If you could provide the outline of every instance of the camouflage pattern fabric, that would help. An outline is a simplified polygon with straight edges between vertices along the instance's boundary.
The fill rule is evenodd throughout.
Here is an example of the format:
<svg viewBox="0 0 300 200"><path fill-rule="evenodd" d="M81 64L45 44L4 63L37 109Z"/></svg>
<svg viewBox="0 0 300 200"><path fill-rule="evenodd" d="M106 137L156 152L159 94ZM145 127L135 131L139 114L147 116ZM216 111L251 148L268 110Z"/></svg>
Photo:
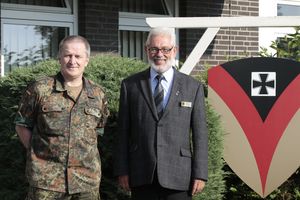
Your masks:
<svg viewBox="0 0 300 200"><path fill-rule="evenodd" d="M72 194L71 195L66 193L56 192L42 189L31 187L30 186L28 194L25 200L100 200L100 197L99 190L94 190L87 192Z"/></svg>
<svg viewBox="0 0 300 200"><path fill-rule="evenodd" d="M98 86L87 79L83 78L83 87L82 91L77 99L73 99L65 88L62 74L58 73L55 77L47 77L39 80L28 86L21 100L15 122L18 125L25 126L32 130L31 146L28 151L26 173L30 186L48 190L72 194L91 190L99 188L101 175L101 169L100 158L97 146L97 134L96 129L104 127L109 112L107 108L107 102L102 89Z"/></svg>

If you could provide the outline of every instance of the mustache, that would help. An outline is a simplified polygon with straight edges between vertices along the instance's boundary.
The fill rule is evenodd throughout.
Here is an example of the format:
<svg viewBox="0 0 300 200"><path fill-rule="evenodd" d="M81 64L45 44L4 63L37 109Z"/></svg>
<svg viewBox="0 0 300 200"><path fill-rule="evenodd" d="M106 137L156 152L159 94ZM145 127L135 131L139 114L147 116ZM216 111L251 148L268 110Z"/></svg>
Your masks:
<svg viewBox="0 0 300 200"><path fill-rule="evenodd" d="M156 56L152 58L153 60L156 59L167 59L165 57L161 56Z"/></svg>

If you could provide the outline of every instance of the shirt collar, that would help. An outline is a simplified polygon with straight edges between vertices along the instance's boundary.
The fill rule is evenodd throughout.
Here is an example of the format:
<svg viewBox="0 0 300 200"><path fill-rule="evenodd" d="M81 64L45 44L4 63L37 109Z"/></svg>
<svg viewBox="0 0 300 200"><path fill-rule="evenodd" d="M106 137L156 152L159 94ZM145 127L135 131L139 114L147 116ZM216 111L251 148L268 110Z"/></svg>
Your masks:
<svg viewBox="0 0 300 200"><path fill-rule="evenodd" d="M173 67L170 67L167 71L162 74L164 76L164 80L168 82L169 84L172 81L174 73L174 71ZM158 73L151 67L150 70L150 78L151 82L154 81L154 80Z"/></svg>

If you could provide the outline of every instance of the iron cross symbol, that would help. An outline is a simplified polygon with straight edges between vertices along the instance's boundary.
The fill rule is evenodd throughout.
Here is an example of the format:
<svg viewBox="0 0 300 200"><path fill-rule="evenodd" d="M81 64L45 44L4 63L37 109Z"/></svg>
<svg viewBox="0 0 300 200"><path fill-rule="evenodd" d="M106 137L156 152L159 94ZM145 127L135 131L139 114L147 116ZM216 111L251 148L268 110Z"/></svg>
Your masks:
<svg viewBox="0 0 300 200"><path fill-rule="evenodd" d="M276 72L252 72L251 77L251 96L276 96Z"/></svg>

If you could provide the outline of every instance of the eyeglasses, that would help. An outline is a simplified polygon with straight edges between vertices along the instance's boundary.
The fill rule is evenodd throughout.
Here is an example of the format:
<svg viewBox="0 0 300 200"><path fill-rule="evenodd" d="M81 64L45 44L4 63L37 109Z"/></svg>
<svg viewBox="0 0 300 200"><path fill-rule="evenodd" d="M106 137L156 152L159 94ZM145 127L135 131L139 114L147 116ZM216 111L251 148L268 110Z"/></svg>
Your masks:
<svg viewBox="0 0 300 200"><path fill-rule="evenodd" d="M160 48L162 49L155 47L150 47L152 48L148 48L148 51L153 54L157 54L160 50L163 54L169 54L174 47L168 48Z"/></svg>

